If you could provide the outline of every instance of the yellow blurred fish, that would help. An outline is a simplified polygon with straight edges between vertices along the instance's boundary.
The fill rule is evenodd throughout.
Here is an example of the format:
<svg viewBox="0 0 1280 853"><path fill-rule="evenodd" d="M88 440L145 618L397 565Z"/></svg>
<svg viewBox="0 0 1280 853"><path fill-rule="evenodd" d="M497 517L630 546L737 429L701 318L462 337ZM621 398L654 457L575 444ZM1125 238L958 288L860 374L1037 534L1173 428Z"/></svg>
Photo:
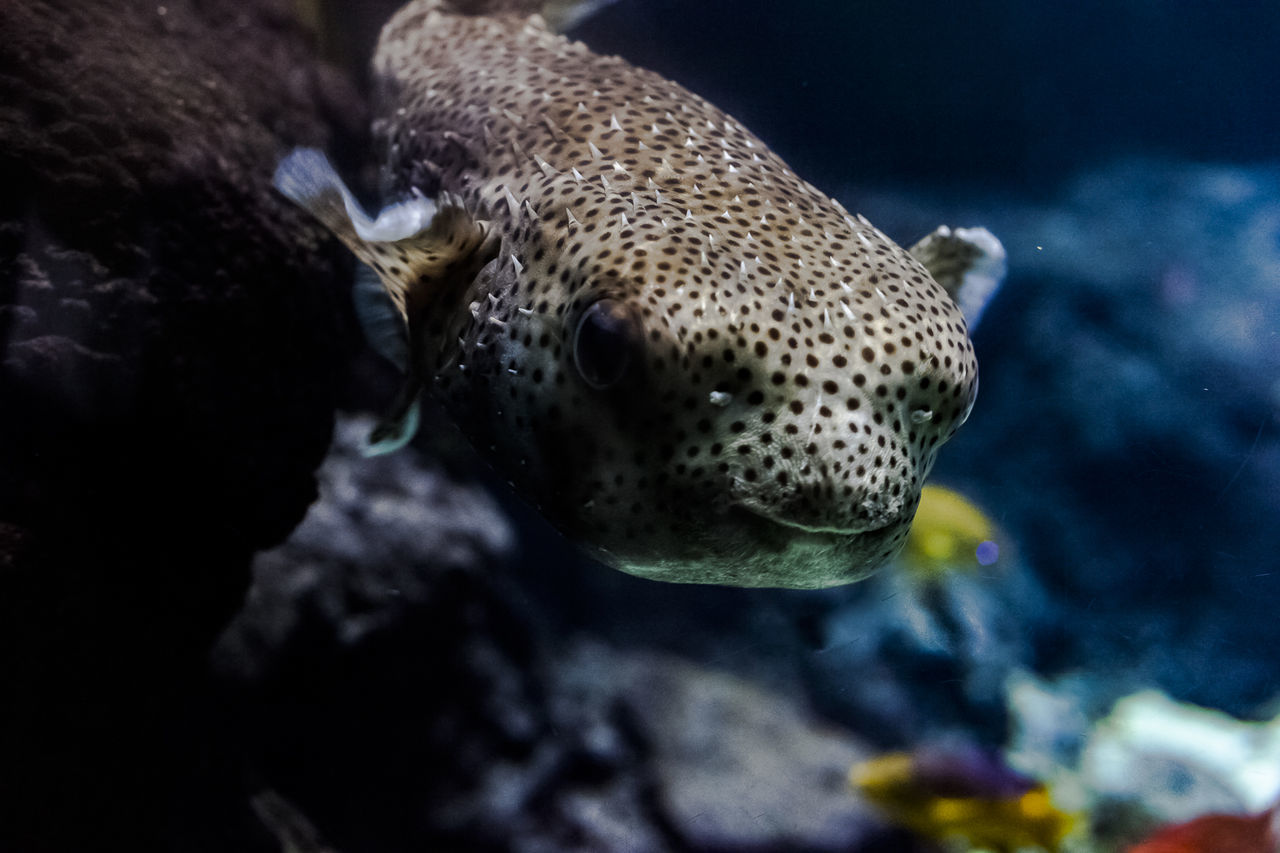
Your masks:
<svg viewBox="0 0 1280 853"><path fill-rule="evenodd" d="M1044 785L1011 769L998 758L975 746L923 746L911 753L894 752L855 765L849 773L852 788L882 811L891 822L938 842L961 842L972 848L1007 853L1025 850L1058 852L1077 819L1055 806Z"/></svg>
<svg viewBox="0 0 1280 853"><path fill-rule="evenodd" d="M927 485L922 488L920 504L903 550L897 561L899 567L908 574L926 583L939 580L953 571L974 569L994 564L999 557L998 535L995 525L977 506L956 491L936 485Z"/></svg>

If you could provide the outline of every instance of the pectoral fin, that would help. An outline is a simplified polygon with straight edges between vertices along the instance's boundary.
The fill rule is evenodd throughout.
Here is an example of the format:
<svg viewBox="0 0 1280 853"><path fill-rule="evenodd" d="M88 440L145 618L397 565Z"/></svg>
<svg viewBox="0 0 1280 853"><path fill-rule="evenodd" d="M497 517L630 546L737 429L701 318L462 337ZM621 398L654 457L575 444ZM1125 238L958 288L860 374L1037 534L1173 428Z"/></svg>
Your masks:
<svg viewBox="0 0 1280 853"><path fill-rule="evenodd" d="M403 372L408 371L409 357L406 325L396 307L391 300L377 273L369 266L361 264L357 270L352 291L352 299L355 311L366 340L376 352L393 364Z"/></svg>
<svg viewBox="0 0 1280 853"><path fill-rule="evenodd" d="M421 383L405 382L390 410L379 420L360 449L364 456L370 457L394 452L409 443L415 435L420 424L420 402L419 398L422 388Z"/></svg>
<svg viewBox="0 0 1280 853"><path fill-rule="evenodd" d="M452 333L458 317L464 314L465 294L483 266L496 255L498 240L455 200L443 196L437 203L418 194L382 210L376 218L368 217L321 151L297 148L278 166L273 181L276 189L308 211L340 239L378 276L384 295L371 293L367 281L358 282L355 294L356 309L371 344L405 370L405 383L391 410L370 437L367 453L391 452L409 441L417 429L418 395L428 379L428 368L443 337ZM399 330L389 317L397 315L401 321Z"/></svg>
<svg viewBox="0 0 1280 853"><path fill-rule="evenodd" d="M977 325L984 309L998 289L1006 274L1006 252L998 239L985 228L951 228L942 226L919 241L908 250L929 272L936 282L944 288L960 308L971 331Z"/></svg>
<svg viewBox="0 0 1280 853"><path fill-rule="evenodd" d="M436 213L435 204L421 195L385 208L376 219L369 218L321 151L309 148L296 148L280 162L273 176L273 184L278 191L311 213L355 252L359 242L393 242L419 234L426 230Z"/></svg>

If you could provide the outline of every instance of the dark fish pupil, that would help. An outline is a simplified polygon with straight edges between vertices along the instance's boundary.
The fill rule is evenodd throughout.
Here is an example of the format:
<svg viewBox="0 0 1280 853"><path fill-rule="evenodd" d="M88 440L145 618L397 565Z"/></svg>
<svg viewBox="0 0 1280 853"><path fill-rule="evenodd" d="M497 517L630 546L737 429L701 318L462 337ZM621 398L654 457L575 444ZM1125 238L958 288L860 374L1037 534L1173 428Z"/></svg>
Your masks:
<svg viewBox="0 0 1280 853"><path fill-rule="evenodd" d="M625 375L631 362L638 330L634 317L624 304L614 300L606 299L597 302L584 312L577 329L574 341L574 355L577 368L586 383L595 389L605 389L617 384Z"/></svg>

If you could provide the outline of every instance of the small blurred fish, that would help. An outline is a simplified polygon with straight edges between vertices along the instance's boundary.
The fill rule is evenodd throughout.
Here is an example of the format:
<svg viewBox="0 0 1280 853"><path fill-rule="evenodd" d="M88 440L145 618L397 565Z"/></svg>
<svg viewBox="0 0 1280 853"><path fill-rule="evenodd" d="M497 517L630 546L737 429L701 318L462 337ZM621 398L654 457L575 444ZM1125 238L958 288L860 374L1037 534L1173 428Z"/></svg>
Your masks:
<svg viewBox="0 0 1280 853"><path fill-rule="evenodd" d="M1075 824L1075 817L1055 807L1044 785L1011 769L996 756L973 745L931 745L917 748L913 753L890 753L855 765L850 772L850 785L885 814L893 822L923 836L941 842L961 841L971 846L1006 853L1027 849L1057 852Z"/></svg>
<svg viewBox="0 0 1280 853"><path fill-rule="evenodd" d="M1280 853L1280 807L1273 807L1268 811L1252 815L1208 814L1186 822L1165 827L1138 844L1129 848L1127 853Z"/></svg>
<svg viewBox="0 0 1280 853"><path fill-rule="evenodd" d="M920 504L903 550L896 563L910 576L926 583L939 580L954 571L993 565L1000 555L995 525L977 506L956 491L936 485L927 485L922 488Z"/></svg>

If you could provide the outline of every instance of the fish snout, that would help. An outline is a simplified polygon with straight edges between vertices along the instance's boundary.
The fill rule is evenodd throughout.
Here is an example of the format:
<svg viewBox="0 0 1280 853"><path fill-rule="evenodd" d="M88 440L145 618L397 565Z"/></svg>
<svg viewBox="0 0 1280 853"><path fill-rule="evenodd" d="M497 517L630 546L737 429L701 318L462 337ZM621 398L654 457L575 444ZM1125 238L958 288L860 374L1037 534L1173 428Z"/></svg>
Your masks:
<svg viewBox="0 0 1280 853"><path fill-rule="evenodd" d="M788 528L815 533L859 534L909 523L918 503L921 477L912 461L901 462L894 468L886 467L884 457L870 456L864 463L845 462L838 452L824 453L810 445L811 454L781 452L776 458L796 464L774 464L769 478L752 477L751 460L732 476L729 491L734 506Z"/></svg>

